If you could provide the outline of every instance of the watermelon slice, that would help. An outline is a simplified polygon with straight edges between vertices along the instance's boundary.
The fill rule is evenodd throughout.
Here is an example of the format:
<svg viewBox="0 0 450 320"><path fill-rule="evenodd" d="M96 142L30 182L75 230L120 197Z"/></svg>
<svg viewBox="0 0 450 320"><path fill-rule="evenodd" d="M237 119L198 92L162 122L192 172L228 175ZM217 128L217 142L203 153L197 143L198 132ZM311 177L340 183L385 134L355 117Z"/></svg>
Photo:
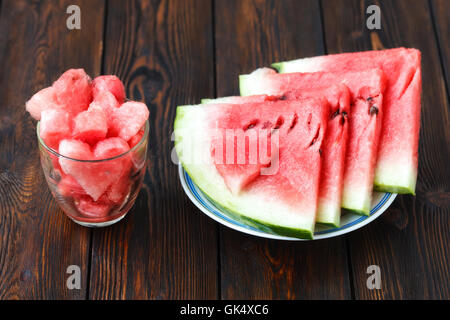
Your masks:
<svg viewBox="0 0 450 320"><path fill-rule="evenodd" d="M210 104L206 109L204 105L178 107L174 126L176 151L183 166L197 185L215 202L242 221L269 232L284 235L311 239L314 230L321 162L320 150L327 125L327 119L329 115L329 106L325 99L305 99L296 101L270 101L255 103L231 104ZM239 163L229 163L219 171L220 163L216 163L217 159L212 151L217 145L217 136L226 137L226 130L248 130L256 130L270 133L270 145L276 144L277 155L270 154L271 161L270 166L262 168L259 175L255 175L253 166L243 171ZM233 193L225 182L228 174L235 176L242 175L242 180L246 180L239 193ZM240 152L247 154L247 148L242 148ZM262 142L269 136L262 134Z"/></svg>
<svg viewBox="0 0 450 320"><path fill-rule="evenodd" d="M280 99L298 99L304 97L311 97L323 95L327 96L331 107L327 131L323 145L323 155L316 222L330 225L338 227L340 223L342 191L345 155L348 132L348 115L350 111L349 102L350 97L348 89L345 85L333 85L321 87L323 84L318 85L311 79L305 78L305 82L302 85L298 84L301 90L287 91L280 90L280 95L258 95L225 97L214 99L203 99L201 103L235 103L258 102Z"/></svg>
<svg viewBox="0 0 450 320"><path fill-rule="evenodd" d="M345 73L349 70L364 70L375 67L380 67L384 71L387 81L386 91L384 95L384 116L374 182L377 191L415 194L417 175L420 120L421 72L421 53L418 49L397 48L384 50L337 54L308 58L272 64L281 72L306 72L327 71L340 74L345 77Z"/></svg>
<svg viewBox="0 0 450 320"><path fill-rule="evenodd" d="M319 222L338 225L340 212L338 203L344 208L358 213L368 215L370 211L376 157L381 126L382 100L384 89L384 74L379 68L363 72L348 72L343 76L336 73L319 72L315 73L300 73L280 74L271 69L264 68L254 71L251 75L240 75L240 88L243 95L268 93L274 95L282 95L289 99L298 97L322 95L327 97L333 107L330 113L329 118L332 123L324 145L324 166L320 202ZM342 82L350 89L352 106L347 130L345 118L348 113L348 95L334 86ZM342 172L345 162L345 170L342 177ZM348 130L349 139L345 139ZM342 194L342 203L339 202ZM336 114L342 115L336 118Z"/></svg>
<svg viewBox="0 0 450 320"><path fill-rule="evenodd" d="M318 96L322 95L326 96L330 104L330 115L328 119L327 132L323 145L321 179L320 177L318 207L317 211L316 222L339 227L340 223L342 195L343 191L345 162L349 131L350 103L350 93L346 85L327 85L324 81L325 87L318 86L314 87L312 79L305 77L302 89L285 93L286 98L291 99L312 96Z"/></svg>

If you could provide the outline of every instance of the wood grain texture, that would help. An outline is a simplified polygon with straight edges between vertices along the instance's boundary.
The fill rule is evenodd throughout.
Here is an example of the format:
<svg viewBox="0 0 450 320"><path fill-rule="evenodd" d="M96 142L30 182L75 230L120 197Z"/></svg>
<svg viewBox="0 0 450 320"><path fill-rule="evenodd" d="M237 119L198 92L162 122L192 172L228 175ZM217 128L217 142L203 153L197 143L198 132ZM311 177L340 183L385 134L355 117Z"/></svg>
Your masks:
<svg viewBox="0 0 450 320"><path fill-rule="evenodd" d="M450 45L449 41L450 37L450 1L444 0L430 0L430 5L432 10L438 41L442 61L444 70L446 77L446 82L447 86L448 94L450 94Z"/></svg>
<svg viewBox="0 0 450 320"><path fill-rule="evenodd" d="M450 173L449 65L450 61L449 0L405 0L383 1L343 0L141 0L45 0L0 0L0 21L0 156L0 299L351 299L450 299L449 257ZM344 237L310 242L286 242L263 239L243 234L218 225L200 212L185 195L179 182L176 165L172 163L172 134L176 105L199 103L200 98L238 94L238 75L277 61L329 53L385 48L398 46L416 47L422 51L423 91L417 196L399 196L387 212L369 225ZM124 80L129 98L146 102L150 110L149 165L141 193L129 215L117 225L103 229L89 230L72 223L60 210L49 191L39 163L35 124L25 111L24 104L37 90L50 85L66 68L82 67L91 75L116 74ZM371 4L380 5L382 17L382 30L370 31L365 28L366 8ZM82 276L82 290L67 290L66 284L68 265L80 265ZM80 6L82 29L70 31L66 27L66 8L73 4ZM367 267L374 264L381 267L382 290L370 290L366 288Z"/></svg>
<svg viewBox="0 0 450 320"><path fill-rule="evenodd" d="M419 170L417 188L417 196L398 196L394 203L377 221L362 229L352 233L349 239L355 298L360 299L448 299L450 279L448 263L450 234L449 226L450 204L449 129L448 104L443 73L441 67L438 49L434 35L430 9L427 1L418 0L414 1L333 1L323 0L322 4L327 48L329 52L343 52L404 46L418 48L422 53L423 90L419 158ZM368 16L364 12L369 4L377 4L381 9L381 30L367 30L365 20ZM378 290L369 290L366 285L368 265L379 265L381 270L382 288Z"/></svg>
<svg viewBox="0 0 450 320"><path fill-rule="evenodd" d="M450 45L449 41L450 37L450 1L440 0L430 0L430 5L435 28L438 46L440 51L440 55L442 66L444 72L447 88L447 96L450 100ZM445 129L446 137L447 141L450 141L450 127L448 124ZM449 122L450 114L450 110L447 109L443 116L447 119L447 123Z"/></svg>
<svg viewBox="0 0 450 320"><path fill-rule="evenodd" d="M76 225L65 216L54 201L47 186L40 166L35 126L36 124L25 111L25 103L37 90L50 85L66 69L74 67L83 67L88 72L94 75L100 73L103 15L103 1L45 1L3 0L0 19L0 65L2 71L0 75L0 173L0 299L84 299L86 295L90 231ZM82 30L69 31L66 26L66 8L71 4L78 4L82 11ZM68 290L66 286L66 270L69 265L77 265L81 267L82 290Z"/></svg>
<svg viewBox="0 0 450 320"><path fill-rule="evenodd" d="M314 1L276 1L254 0L232 1L215 0L215 37L216 49L217 95L222 96L239 94L237 78L239 74L248 73L262 66L267 66L276 61L295 59L301 56L311 56L324 53L321 23L318 2Z"/></svg>
<svg viewBox="0 0 450 320"><path fill-rule="evenodd" d="M174 0L124 1L109 1L107 8L106 38L103 70L104 74L116 74L124 81L129 98L146 102L150 110L149 164L143 187L134 207L123 221L108 229L95 230L93 241L90 299L213 299L217 297L217 243L216 226L212 221L198 211L185 195L179 181L177 169L171 158L173 145L171 137L177 105L199 103L200 98L213 95L213 59L211 2L207 0L183 1Z"/></svg>
<svg viewBox="0 0 450 320"><path fill-rule="evenodd" d="M229 299L346 299L351 297L345 242L343 237L337 239L309 242L286 242L263 239L238 233L227 228L221 228L220 240L221 260L221 298ZM324 53L319 5L317 1L280 1L233 0L215 2L215 38L217 77L217 96L238 95L238 74L248 73L261 66L269 66L273 62Z"/></svg>

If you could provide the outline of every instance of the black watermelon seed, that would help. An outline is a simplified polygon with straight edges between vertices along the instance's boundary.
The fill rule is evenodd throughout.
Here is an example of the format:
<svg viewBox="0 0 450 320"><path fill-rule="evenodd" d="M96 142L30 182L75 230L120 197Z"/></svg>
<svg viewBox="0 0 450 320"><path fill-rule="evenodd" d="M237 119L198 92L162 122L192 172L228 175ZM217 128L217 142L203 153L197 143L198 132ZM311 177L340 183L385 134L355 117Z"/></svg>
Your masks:
<svg viewBox="0 0 450 320"><path fill-rule="evenodd" d="M339 109L337 110L333 113L332 112L331 119L333 119L337 116L339 115Z"/></svg>
<svg viewBox="0 0 450 320"><path fill-rule="evenodd" d="M369 110L370 115L378 115L378 111L379 111L377 107L375 106L377 105L372 105Z"/></svg>
<svg viewBox="0 0 450 320"><path fill-rule="evenodd" d="M292 130L296 125L298 121L298 116L295 112L291 123L291 124L289 128L289 130Z"/></svg>

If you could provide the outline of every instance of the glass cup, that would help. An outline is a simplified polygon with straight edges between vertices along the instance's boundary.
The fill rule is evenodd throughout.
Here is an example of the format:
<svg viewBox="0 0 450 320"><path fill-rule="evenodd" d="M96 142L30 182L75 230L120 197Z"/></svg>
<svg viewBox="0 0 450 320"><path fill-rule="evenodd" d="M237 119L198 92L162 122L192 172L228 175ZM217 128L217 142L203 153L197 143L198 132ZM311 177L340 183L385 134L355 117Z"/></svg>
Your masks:
<svg viewBox="0 0 450 320"><path fill-rule="evenodd" d="M128 151L112 158L99 160L84 160L74 159L64 156L47 146L40 136L39 121L37 125L37 133L39 145L41 163L47 183L58 204L68 217L78 224L88 227L102 227L111 225L121 220L133 206L142 185L147 163L147 153L149 125L147 120L143 129L144 133L139 142Z"/></svg>

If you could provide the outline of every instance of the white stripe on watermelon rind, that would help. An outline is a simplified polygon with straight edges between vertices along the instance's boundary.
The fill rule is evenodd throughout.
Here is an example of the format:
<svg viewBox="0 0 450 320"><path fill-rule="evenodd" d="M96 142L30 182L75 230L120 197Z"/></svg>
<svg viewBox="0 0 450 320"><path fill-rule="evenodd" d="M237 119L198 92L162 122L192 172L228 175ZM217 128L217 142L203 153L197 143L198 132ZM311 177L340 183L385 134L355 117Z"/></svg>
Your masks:
<svg viewBox="0 0 450 320"><path fill-rule="evenodd" d="M415 195L415 191L417 178L417 171L413 165L409 165L405 162L397 161L386 161L377 164L375 173L374 186L374 190L382 192L386 192L402 194L410 194Z"/></svg>
<svg viewBox="0 0 450 320"><path fill-rule="evenodd" d="M341 208L336 206L334 202L330 202L323 199L319 199L318 204L316 220L316 223L320 223L325 225L334 227L338 228L340 224L340 222Z"/></svg>

